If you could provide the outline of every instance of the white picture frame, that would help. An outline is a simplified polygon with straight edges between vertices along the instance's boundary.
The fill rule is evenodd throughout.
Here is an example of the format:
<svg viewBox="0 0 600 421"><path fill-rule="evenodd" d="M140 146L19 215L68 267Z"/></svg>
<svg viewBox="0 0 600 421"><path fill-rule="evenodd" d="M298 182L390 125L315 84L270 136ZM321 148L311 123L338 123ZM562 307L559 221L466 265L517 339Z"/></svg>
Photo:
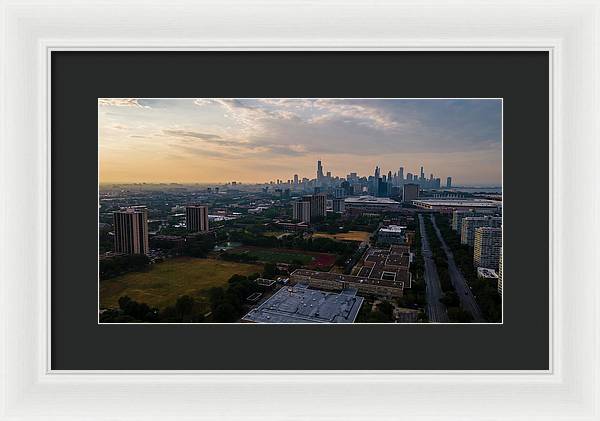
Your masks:
<svg viewBox="0 0 600 421"><path fill-rule="evenodd" d="M1 1L0 141L0 420L72 419L244 419L318 419L529 420L600 420L600 290L596 263L600 260L600 101L600 2L579 0L515 1L428 0L424 2L306 1L118 1ZM275 371L169 371L52 371L49 364L50 294L50 180L49 59L51 51L61 50L468 50L547 50L551 56L550 163L550 330L551 368L546 371Z"/></svg>

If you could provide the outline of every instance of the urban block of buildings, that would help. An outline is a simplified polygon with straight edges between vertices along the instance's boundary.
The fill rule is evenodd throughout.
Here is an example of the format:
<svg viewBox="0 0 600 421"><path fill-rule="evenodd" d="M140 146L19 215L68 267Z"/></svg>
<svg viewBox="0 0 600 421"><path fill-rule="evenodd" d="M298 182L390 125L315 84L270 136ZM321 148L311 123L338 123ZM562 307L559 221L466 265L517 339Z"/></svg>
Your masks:
<svg viewBox="0 0 600 421"><path fill-rule="evenodd" d="M411 288L411 274L409 270L411 260L408 246L393 245L388 248L370 248L363 261L363 265L359 270L357 275L350 275L328 272L324 272L302 269L295 270L290 276L290 282L304 284L312 288L337 291L341 291L347 288L353 288L362 294L367 294L390 298L403 296L404 288Z"/></svg>

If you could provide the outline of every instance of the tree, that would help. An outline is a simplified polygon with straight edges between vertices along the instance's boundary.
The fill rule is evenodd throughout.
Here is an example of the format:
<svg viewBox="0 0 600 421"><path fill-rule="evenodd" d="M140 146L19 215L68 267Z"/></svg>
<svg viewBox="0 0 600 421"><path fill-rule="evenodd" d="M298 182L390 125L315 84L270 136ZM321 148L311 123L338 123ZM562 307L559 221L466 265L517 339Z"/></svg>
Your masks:
<svg viewBox="0 0 600 421"><path fill-rule="evenodd" d="M214 320L218 322L233 322L238 319L235 307L230 303L226 302L222 302L217 305L213 311L212 315Z"/></svg>
<svg viewBox="0 0 600 421"><path fill-rule="evenodd" d="M176 311L179 317L183 318L191 314L194 306L195 302L193 298L187 295L183 295L177 299L175 306Z"/></svg>
<svg viewBox="0 0 600 421"><path fill-rule="evenodd" d="M465 323L472 322L473 318L471 314L458 307L452 307L448 308L448 316L450 320L458 322Z"/></svg>
<svg viewBox="0 0 600 421"><path fill-rule="evenodd" d="M273 263L265 263L263 271L263 276L264 278L273 279L279 274L279 272L275 264Z"/></svg>
<svg viewBox="0 0 600 421"><path fill-rule="evenodd" d="M377 305L377 309L384 314L390 318L392 318L393 314L394 307L391 303L387 301L384 301Z"/></svg>

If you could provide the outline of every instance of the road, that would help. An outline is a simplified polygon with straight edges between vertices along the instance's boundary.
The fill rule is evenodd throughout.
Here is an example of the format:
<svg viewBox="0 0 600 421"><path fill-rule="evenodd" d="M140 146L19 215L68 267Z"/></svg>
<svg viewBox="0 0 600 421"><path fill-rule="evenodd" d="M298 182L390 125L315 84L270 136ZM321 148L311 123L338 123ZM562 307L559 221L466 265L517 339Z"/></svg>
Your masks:
<svg viewBox="0 0 600 421"><path fill-rule="evenodd" d="M419 213L419 222L421 237L422 255L423 255L425 271L424 273L426 286L427 310L429 321L433 323L445 323L449 321L446 307L439 300L443 295L435 263L433 260L431 250L429 245L422 215Z"/></svg>
<svg viewBox="0 0 600 421"><path fill-rule="evenodd" d="M461 272L458 268L455 262L452 251L447 246L435 221L435 218L431 215L433 226L441 243L443 249L446 255L448 263L448 272L452 283L460 299L462 309L471 313L474 322L480 323L485 322L475 298Z"/></svg>

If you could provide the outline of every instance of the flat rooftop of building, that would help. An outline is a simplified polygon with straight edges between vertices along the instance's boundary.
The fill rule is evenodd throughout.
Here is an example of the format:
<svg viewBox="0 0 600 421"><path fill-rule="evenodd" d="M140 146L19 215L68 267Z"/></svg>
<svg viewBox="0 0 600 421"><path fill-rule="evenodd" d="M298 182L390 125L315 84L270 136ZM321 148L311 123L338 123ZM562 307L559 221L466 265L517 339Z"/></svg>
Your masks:
<svg viewBox="0 0 600 421"><path fill-rule="evenodd" d="M401 203L386 197L362 196L357 197L351 197L345 198L345 203L348 204L391 204L398 205Z"/></svg>
<svg viewBox="0 0 600 421"><path fill-rule="evenodd" d="M430 207L446 207L469 208L489 208L502 206L502 202L488 199L446 199L437 198L433 199L416 199L412 201L412 204Z"/></svg>
<svg viewBox="0 0 600 421"><path fill-rule="evenodd" d="M298 284L294 286L285 286L281 288L273 295L259 306L251 310L243 317L242 321L260 323L354 323L364 299L356 295L356 289L349 288L337 293L329 292L310 288L302 284Z"/></svg>
<svg viewBox="0 0 600 421"><path fill-rule="evenodd" d="M406 226L394 225L389 225L379 229L380 232L395 233L402 233L407 228Z"/></svg>
<svg viewBox="0 0 600 421"><path fill-rule="evenodd" d="M499 277L496 271L492 269L482 267L478 267L477 270L478 276L483 278L490 279L498 279Z"/></svg>
<svg viewBox="0 0 600 421"><path fill-rule="evenodd" d="M297 269L289 276L295 281L301 283L306 280L312 279L319 279L329 281L344 282L348 283L363 284L378 285L387 287L403 289L405 284L403 280L401 280L397 277L395 281L381 279L382 272L376 279L371 273L371 277L350 275L328 272L323 272L304 269ZM408 276L411 276L407 269Z"/></svg>

